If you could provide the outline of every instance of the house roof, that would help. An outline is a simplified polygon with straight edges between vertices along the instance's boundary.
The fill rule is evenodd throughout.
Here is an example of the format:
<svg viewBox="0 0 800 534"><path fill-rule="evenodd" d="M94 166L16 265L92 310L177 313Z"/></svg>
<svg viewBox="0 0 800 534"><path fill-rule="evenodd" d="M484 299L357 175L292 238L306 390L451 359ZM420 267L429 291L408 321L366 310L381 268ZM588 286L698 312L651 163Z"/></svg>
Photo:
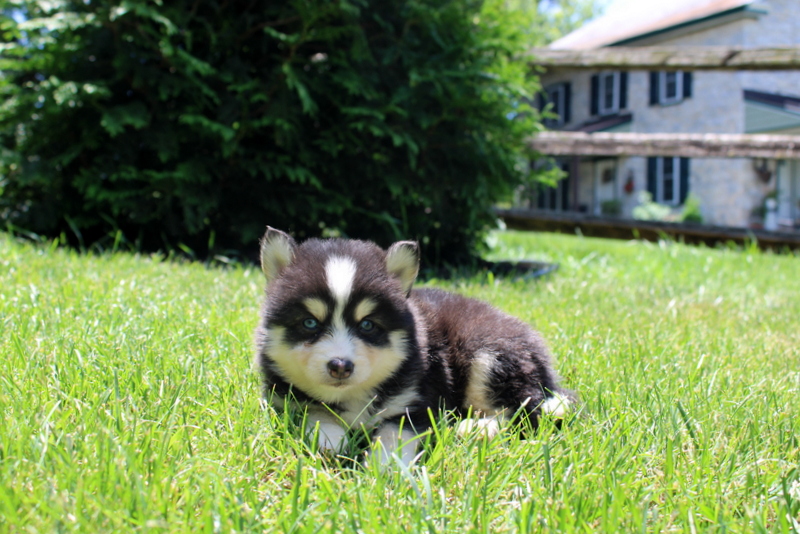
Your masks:
<svg viewBox="0 0 800 534"><path fill-rule="evenodd" d="M766 105L788 110L800 114L800 97L760 91L744 89L744 99L747 101L757 102Z"/></svg>
<svg viewBox="0 0 800 534"><path fill-rule="evenodd" d="M619 8L610 8L607 13L585 24L576 30L552 43L549 48L580 50L625 43L628 41L684 26L705 21L728 13L745 10L753 4L755 0L673 0L669 1L652 2L648 1L630 2Z"/></svg>
<svg viewBox="0 0 800 534"><path fill-rule="evenodd" d="M791 96L746 89L744 93L745 107L745 133L784 133L797 134L800 127L800 98Z"/></svg>
<svg viewBox="0 0 800 534"><path fill-rule="evenodd" d="M568 131L576 131L590 133L605 131L606 132L615 131L619 131L622 126L632 123L633 115L629 112L623 112L612 115L600 117L594 120L590 120L575 127L565 129Z"/></svg>

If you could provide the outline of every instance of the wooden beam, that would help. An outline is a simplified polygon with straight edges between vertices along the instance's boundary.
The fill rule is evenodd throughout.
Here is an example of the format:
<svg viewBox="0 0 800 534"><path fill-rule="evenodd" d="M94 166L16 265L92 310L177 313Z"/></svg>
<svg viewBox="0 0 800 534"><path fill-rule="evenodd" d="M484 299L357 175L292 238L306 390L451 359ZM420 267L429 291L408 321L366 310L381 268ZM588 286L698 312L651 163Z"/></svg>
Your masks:
<svg viewBox="0 0 800 534"><path fill-rule="evenodd" d="M800 136L748 134L693 134L595 133L552 131L537 133L529 141L530 146L541 154L555 156L676 156L696 158L701 157L716 158L737 157L783 159L800 159Z"/></svg>
<svg viewBox="0 0 800 534"><path fill-rule="evenodd" d="M751 48L716 46L675 46L669 47L643 46L641 47L608 47L584 50L572 50L541 48L531 50L528 60L533 65L545 66L548 70L557 69L582 69L649 70L703 70L707 69L722 70L791 70L800 68L800 46Z"/></svg>
<svg viewBox="0 0 800 534"><path fill-rule="evenodd" d="M540 231L573 234L579 231L581 235L589 237L600 237L629 240L638 239L657 241L667 237L688 243L715 246L732 242L741 245L754 242L761 248L781 251L789 249L800 250L800 232L773 232L753 229L696 224L687 224L636 220L594 216L571 212L553 212L523 209L499 209L495 212L505 223L508 229L532 231Z"/></svg>

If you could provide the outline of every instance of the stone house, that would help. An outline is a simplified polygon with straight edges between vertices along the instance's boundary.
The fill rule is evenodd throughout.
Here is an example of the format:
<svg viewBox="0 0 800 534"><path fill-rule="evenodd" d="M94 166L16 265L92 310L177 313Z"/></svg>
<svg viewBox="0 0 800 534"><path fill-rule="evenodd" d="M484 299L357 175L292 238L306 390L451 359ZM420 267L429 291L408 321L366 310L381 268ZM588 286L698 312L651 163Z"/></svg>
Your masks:
<svg viewBox="0 0 800 534"><path fill-rule="evenodd" d="M589 132L695 133L749 133L800 134L800 71L708 71L684 72L612 71L594 72L583 70L557 70L541 76L544 91L539 100L558 116L545 122L552 129ZM649 191L656 201L679 209L690 193L698 199L705 223L729 226L759 226L767 197L777 198L777 218L782 228L800 227L800 161L786 161L738 158L727 159L654 157L582 158L558 159L568 176L555 188L543 188L530 202L540 209L631 217L643 191ZM675 0L654 2L643 1L625 11L611 11L551 44L551 48L584 49L608 46L686 45L775 46L800 44L800 5L797 0L770 0L756 3L752 0Z"/></svg>

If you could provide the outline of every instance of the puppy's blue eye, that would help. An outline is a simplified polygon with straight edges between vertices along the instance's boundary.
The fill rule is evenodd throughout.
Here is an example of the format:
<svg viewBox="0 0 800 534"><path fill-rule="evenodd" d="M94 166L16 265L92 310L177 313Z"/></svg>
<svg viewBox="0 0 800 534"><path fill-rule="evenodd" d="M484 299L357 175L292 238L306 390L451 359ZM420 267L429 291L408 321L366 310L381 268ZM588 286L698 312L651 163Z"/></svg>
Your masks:
<svg viewBox="0 0 800 534"><path fill-rule="evenodd" d="M363 332L370 332L374 330L375 326L373 322L369 320L366 319L361 321L359 325L359 329Z"/></svg>
<svg viewBox="0 0 800 534"><path fill-rule="evenodd" d="M315 330L318 328L319 324L317 320L316 319L308 318L303 321L303 325L305 329L311 330Z"/></svg>

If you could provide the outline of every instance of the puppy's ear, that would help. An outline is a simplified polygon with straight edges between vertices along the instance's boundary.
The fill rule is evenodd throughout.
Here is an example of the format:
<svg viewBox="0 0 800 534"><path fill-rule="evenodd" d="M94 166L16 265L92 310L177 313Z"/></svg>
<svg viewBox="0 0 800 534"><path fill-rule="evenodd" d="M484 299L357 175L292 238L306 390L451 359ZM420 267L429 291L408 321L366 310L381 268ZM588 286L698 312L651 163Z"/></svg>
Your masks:
<svg viewBox="0 0 800 534"><path fill-rule="evenodd" d="M408 241L402 241L393 244L387 251L386 264L388 273L393 277L399 280L405 293L409 294L419 271L420 257L419 247L416 242Z"/></svg>
<svg viewBox="0 0 800 534"><path fill-rule="evenodd" d="M292 237L281 231L268 226L266 232L261 240L260 256L261 266L268 283L276 279L293 260L296 243Z"/></svg>

